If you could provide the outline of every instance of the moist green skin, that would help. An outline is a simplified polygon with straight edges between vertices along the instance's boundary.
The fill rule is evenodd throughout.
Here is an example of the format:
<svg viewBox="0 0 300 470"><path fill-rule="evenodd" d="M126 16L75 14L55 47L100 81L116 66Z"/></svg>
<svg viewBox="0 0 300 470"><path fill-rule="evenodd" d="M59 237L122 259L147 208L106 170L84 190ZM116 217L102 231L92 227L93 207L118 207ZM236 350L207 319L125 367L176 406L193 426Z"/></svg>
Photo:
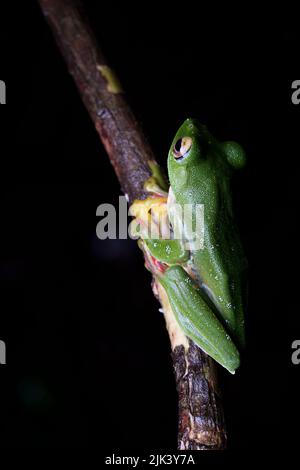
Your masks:
<svg viewBox="0 0 300 470"><path fill-rule="evenodd" d="M236 347L220 321L213 313L203 297L200 290L195 285L184 269L180 265L175 265L168 268L165 273L159 280L165 289L169 299L172 310L178 322L186 335L192 339L197 344L208 354L233 374L239 366L240 362L239 353Z"/></svg>
<svg viewBox="0 0 300 470"><path fill-rule="evenodd" d="M243 347L245 342L244 321L242 293L242 281L246 264L243 252L233 217L230 184L230 179L234 168L241 168L245 162L245 154L241 147L233 142L220 143L215 140L205 127L195 120L187 119L176 133L168 155L168 172L170 184L178 204L204 204L204 248L191 252L191 258L200 286L211 299L233 338L239 346ZM193 142L188 154L181 161L175 160L173 152L174 146L179 139L186 136L191 137Z"/></svg>
<svg viewBox="0 0 300 470"><path fill-rule="evenodd" d="M161 270L154 271L155 279L164 287L172 310L179 325L186 335L218 362L232 373L238 368L240 361L238 348L243 348L245 341L242 291L242 282L246 265L245 259L233 217L230 187L230 180L234 169L242 168L245 163L245 153L237 143L231 142L219 143L197 120L187 119L176 133L168 155L168 173L170 184L167 207L172 228L178 218L174 204L178 204L182 207L187 204L194 205L199 204L204 205L204 248L198 249L192 242L187 249L186 243L192 241L192 234L185 226L185 240L157 240L143 239L143 243L149 253L165 267ZM185 137L189 138L190 145L180 158L176 158L175 144ZM195 228L196 210L191 211L192 227Z"/></svg>

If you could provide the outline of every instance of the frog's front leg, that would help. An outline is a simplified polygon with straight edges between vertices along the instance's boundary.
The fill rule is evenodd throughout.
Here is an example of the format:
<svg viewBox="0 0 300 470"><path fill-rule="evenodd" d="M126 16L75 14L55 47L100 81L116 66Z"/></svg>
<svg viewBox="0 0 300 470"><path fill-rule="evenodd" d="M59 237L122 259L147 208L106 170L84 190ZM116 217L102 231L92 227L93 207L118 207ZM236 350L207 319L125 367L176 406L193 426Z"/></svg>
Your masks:
<svg viewBox="0 0 300 470"><path fill-rule="evenodd" d="M144 186L149 195L145 200L137 200L131 205L129 213L135 218L131 224L131 234L140 237L140 247L144 250L148 267L156 261L155 265L151 271L154 272L159 263L170 265L177 263L184 263L188 261L189 257L189 251L185 249L184 242L180 239L175 239L172 226L169 219L168 208L168 194L158 183L157 176L152 176L146 182Z"/></svg>

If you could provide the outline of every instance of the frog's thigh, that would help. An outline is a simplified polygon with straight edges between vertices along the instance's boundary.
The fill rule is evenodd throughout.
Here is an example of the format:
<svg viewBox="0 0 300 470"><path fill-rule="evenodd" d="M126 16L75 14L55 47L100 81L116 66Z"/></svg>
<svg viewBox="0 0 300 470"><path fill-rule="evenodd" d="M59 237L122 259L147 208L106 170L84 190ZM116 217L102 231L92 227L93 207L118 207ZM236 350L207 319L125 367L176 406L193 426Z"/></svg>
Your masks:
<svg viewBox="0 0 300 470"><path fill-rule="evenodd" d="M180 326L186 335L192 339L197 345L218 362L232 373L236 370L239 365L239 353L231 339L221 323L202 297L199 290L195 287L192 280L183 268L177 264L167 269L163 275L157 279L166 291L172 310Z"/></svg>

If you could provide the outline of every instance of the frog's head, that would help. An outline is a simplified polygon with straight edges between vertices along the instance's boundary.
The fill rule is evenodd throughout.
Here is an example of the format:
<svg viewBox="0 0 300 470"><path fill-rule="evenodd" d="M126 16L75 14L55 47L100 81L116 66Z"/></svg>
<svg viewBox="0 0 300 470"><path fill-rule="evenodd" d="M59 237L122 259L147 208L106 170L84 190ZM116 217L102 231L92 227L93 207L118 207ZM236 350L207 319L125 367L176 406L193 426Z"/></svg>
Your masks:
<svg viewBox="0 0 300 470"><path fill-rule="evenodd" d="M185 180L188 174L192 173L198 169L208 161L212 162L212 159L224 162L225 166L237 169L243 167L245 163L245 154L240 145L234 142L227 142L219 143L210 133L205 126L201 124L195 119L190 118L185 120L177 132L173 140L168 156L168 171L170 178L173 176L178 180Z"/></svg>

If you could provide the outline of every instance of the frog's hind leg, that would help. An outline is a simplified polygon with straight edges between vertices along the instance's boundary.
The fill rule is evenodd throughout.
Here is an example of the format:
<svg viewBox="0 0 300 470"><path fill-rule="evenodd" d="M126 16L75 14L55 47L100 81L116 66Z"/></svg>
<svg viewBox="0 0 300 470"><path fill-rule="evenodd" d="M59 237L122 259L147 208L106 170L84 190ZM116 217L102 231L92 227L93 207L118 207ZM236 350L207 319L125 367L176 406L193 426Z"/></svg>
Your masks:
<svg viewBox="0 0 300 470"><path fill-rule="evenodd" d="M165 290L173 313L183 332L197 344L202 349L209 355L232 373L239 367L240 360L239 353L230 337L221 323L201 295L199 288L195 286L193 281L183 268L177 264L166 269L164 273L157 277L157 281L162 285Z"/></svg>

